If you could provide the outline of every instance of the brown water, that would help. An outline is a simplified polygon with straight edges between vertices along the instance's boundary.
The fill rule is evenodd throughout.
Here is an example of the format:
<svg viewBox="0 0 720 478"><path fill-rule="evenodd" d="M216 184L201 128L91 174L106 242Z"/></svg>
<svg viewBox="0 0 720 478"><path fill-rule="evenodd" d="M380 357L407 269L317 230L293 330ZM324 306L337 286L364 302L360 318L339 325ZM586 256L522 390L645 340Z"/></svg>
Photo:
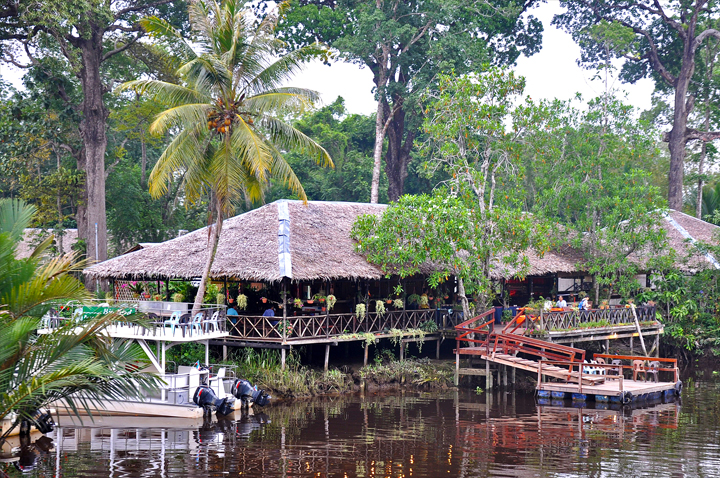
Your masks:
<svg viewBox="0 0 720 478"><path fill-rule="evenodd" d="M262 413L190 428L147 429L137 428L59 428L48 452L35 451L39 457L30 476L47 477L390 477L577 476L608 477L623 476L702 477L720 476L720 380L687 382L681 402L648 404L642 408L617 410L573 407L571 402L539 404L532 395L511 392L489 395L466 392L373 394L327 398L268 407ZM127 427L142 427L144 422L127 420ZM11 464L4 468L11 475L20 475Z"/></svg>

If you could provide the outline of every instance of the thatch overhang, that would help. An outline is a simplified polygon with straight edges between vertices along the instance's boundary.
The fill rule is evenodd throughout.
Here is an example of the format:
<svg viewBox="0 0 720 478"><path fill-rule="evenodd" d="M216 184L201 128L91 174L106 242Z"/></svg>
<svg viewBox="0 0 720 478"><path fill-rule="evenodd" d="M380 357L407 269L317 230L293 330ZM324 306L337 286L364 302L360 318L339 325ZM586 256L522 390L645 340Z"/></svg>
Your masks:
<svg viewBox="0 0 720 478"><path fill-rule="evenodd" d="M700 269L713 268L720 269L720 261L710 253L699 253L694 244L698 243L711 244L716 244L720 235L720 227L678 211L671 210L664 217L664 227L667 233L669 247L677 252L681 267L688 272L694 272Z"/></svg>
<svg viewBox="0 0 720 478"><path fill-rule="evenodd" d="M386 205L356 203L332 202L280 200L254 210L225 220L210 276L215 279L274 282L287 278L297 281L347 279L379 279L384 276L380 268L367 262L364 256L355 251L355 243L350 236L351 229L358 216L366 214L379 215L386 209ZM209 229L205 227L174 239L129 253L92 266L84 271L88 278L137 280L176 279L190 280L201 275L209 253Z"/></svg>
<svg viewBox="0 0 720 478"><path fill-rule="evenodd" d="M51 235L55 234L54 246L59 249L60 241L59 234L62 234L62 251L58 250L58 254L64 254L70 252L78 240L78 230L73 228L64 229L60 232L53 229L27 228L24 230L23 239L17 245L16 251L15 255L16 259L25 259L31 256L36 247L44 240Z"/></svg>

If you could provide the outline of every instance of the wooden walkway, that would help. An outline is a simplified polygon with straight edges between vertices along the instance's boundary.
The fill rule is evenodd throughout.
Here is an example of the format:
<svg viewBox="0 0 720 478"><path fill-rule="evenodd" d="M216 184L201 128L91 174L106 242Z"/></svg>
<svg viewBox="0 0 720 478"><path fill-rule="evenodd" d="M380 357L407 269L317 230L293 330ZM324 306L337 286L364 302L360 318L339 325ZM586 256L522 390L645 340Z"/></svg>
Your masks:
<svg viewBox="0 0 720 478"><path fill-rule="evenodd" d="M497 333L494 328L493 309L456 326L456 384L459 380L461 356L479 357L487 362L485 374L491 384L490 363L510 367L537 374L537 389L540 395L563 399L566 393L573 398L583 400L589 397L602 401L618 401L625 403L648 398L658 398L662 395L679 394L682 384L678 380L677 360L653 357L595 354L601 363L587 363L584 350L523 335L526 330L512 323ZM654 378L653 382L634 380L642 376L647 379L649 373ZM633 376L633 380L624 378L627 371ZM661 371L666 381L659 381Z"/></svg>

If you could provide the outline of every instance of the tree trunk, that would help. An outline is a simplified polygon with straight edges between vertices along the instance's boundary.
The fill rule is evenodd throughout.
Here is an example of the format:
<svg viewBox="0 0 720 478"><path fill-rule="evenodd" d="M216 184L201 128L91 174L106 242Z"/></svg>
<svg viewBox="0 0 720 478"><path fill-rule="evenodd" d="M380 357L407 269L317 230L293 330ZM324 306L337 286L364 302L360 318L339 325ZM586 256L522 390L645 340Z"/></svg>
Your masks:
<svg viewBox="0 0 720 478"><path fill-rule="evenodd" d="M194 317L198 314L201 308L206 290L207 283L210 277L211 268L216 254L223 222L223 215L221 206L218 202L216 206L217 219L214 228L211 224L211 235L209 241L209 245L210 249L208 257L194 303L191 315Z"/></svg>
<svg viewBox="0 0 720 478"><path fill-rule="evenodd" d="M82 117L80 130L83 141L85 157L86 187L85 222L84 238L87 246L87 257L92 260L102 261L107 259L107 231L105 193L105 155L107 143L106 130L107 111L103 102L104 87L100 73L100 67L102 60L102 32L98 29L93 28L89 39L79 40L83 66L79 73L83 89Z"/></svg>
<svg viewBox="0 0 720 478"><path fill-rule="evenodd" d="M144 135L141 135L141 185L144 186L146 185L146 180L147 160L146 143L144 139Z"/></svg>
<svg viewBox="0 0 720 478"><path fill-rule="evenodd" d="M688 87L694 71L695 64L694 53L691 47L692 41L685 41L681 69L676 81L673 118L673 127L667 136L670 155L670 166L668 178L669 182L668 195L668 204L670 208L678 211L682 211L683 199L684 167L684 162L686 151L686 140L688 116L692 110L693 98L688 97ZM694 30L687 33L690 38L694 38Z"/></svg>
<svg viewBox="0 0 720 478"><path fill-rule="evenodd" d="M461 300L463 311L464 316L463 321L469 320L471 318L470 315L469 303L467 298L463 280L462 278L458 277L458 296Z"/></svg>
<svg viewBox="0 0 720 478"><path fill-rule="evenodd" d="M391 201L397 201L404 192L404 180L408 177L407 168L410 161L410 151L414 142L415 132L411 130L406 133L405 128L405 112L402 105L395 110L392 120L387 128L388 148L386 154L386 164L385 169L388 179L388 199Z"/></svg>
<svg viewBox="0 0 720 478"><path fill-rule="evenodd" d="M376 120L375 141L373 157L374 158L373 173L372 178L370 203L374 204L378 204L379 188L380 170L382 159L382 152L385 133L386 130L383 112L384 111L382 98L378 98L377 107Z"/></svg>

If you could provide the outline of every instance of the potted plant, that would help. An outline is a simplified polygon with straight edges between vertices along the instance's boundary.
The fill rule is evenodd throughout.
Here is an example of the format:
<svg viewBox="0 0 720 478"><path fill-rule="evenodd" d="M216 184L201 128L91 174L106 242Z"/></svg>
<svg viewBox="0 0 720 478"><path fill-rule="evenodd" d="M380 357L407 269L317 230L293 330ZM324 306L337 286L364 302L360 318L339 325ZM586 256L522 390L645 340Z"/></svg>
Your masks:
<svg viewBox="0 0 720 478"><path fill-rule="evenodd" d="M185 296L180 292L174 292L176 293L172 294L171 299L173 302L183 302L185 298Z"/></svg>
<svg viewBox="0 0 720 478"><path fill-rule="evenodd" d="M356 305L356 316L357 318L362 320L365 316L366 312L366 308L364 303L360 303Z"/></svg>
<svg viewBox="0 0 720 478"><path fill-rule="evenodd" d="M162 301L162 295L160 294L156 294L153 296L153 300L156 301Z"/></svg>
<svg viewBox="0 0 720 478"><path fill-rule="evenodd" d="M261 302L263 303L267 303L267 300L269 300L265 297L261 297Z"/></svg>
<svg viewBox="0 0 720 478"><path fill-rule="evenodd" d="M384 315L386 311L384 302L381 300L376 300L376 312L379 317L385 316Z"/></svg>
<svg viewBox="0 0 720 478"><path fill-rule="evenodd" d="M294 303L294 307L300 309L303 307L303 303L302 299L298 298L295 298L293 302Z"/></svg>
<svg viewBox="0 0 720 478"><path fill-rule="evenodd" d="M419 304L420 298L421 297L417 294L414 293L409 296L408 295L407 302L409 304Z"/></svg>
<svg viewBox="0 0 720 478"><path fill-rule="evenodd" d="M336 297L333 295L331 294L326 297L328 310L332 310L337 301Z"/></svg>
<svg viewBox="0 0 720 478"><path fill-rule="evenodd" d="M404 306L403 300L401 299L395 299L393 302L393 306L397 309L402 309Z"/></svg>
<svg viewBox="0 0 720 478"><path fill-rule="evenodd" d="M239 310L245 310L247 306L248 300L247 296L245 294L239 293L236 300L237 302L237 306Z"/></svg>

